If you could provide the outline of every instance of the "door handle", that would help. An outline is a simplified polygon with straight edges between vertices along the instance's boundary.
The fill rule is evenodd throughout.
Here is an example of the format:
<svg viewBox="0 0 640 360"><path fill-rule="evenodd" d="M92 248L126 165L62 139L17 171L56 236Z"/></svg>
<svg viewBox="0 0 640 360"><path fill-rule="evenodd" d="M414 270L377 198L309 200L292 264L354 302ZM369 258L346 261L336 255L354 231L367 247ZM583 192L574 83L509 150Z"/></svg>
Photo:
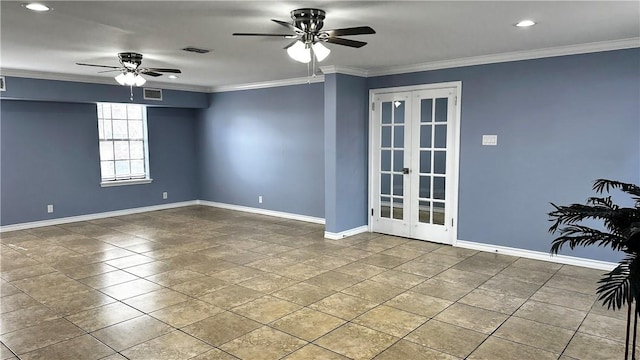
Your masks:
<svg viewBox="0 0 640 360"><path fill-rule="evenodd" d="M402 172L404 173L402 174L408 174L410 173L410 169L408 168L403 168Z"/></svg>

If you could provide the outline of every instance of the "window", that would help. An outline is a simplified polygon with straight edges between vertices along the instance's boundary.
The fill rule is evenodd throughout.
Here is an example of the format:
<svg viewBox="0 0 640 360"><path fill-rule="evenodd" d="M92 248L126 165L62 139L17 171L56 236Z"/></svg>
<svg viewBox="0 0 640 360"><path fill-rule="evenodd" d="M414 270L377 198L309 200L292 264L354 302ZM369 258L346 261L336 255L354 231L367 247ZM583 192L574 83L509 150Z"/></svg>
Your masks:
<svg viewBox="0 0 640 360"><path fill-rule="evenodd" d="M145 105L110 103L98 103L97 108L101 179L102 187L120 185L147 183L151 182L149 175L146 118L146 109Z"/></svg>

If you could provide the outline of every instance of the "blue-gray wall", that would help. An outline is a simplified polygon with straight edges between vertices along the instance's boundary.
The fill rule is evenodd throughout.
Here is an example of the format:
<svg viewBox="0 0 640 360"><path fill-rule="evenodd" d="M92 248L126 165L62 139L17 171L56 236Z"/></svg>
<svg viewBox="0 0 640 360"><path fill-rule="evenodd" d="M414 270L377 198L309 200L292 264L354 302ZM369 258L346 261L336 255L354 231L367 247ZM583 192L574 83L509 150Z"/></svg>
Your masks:
<svg viewBox="0 0 640 360"><path fill-rule="evenodd" d="M169 202L200 199L319 217L325 217L325 175L335 176L335 185L327 186L327 191L334 189L332 214L350 213L349 220L332 229L339 232L366 220L366 209L349 201L360 202L367 191L360 186L365 178L359 171L367 168L367 152L361 146L367 135L368 112L360 103L370 89L462 80L460 179L458 226L458 239L546 252L552 236L547 233L549 202L564 204L583 201L591 194L591 181L603 177L640 184L640 49L624 50L376 77L364 80L344 75L330 75L327 89L322 83L212 94L186 93L168 99L170 108L201 108L197 110L149 108L149 137L153 184L100 189L94 105L89 102L116 101L124 87L102 85L41 83L40 87L27 83L15 88L7 78L8 91L2 94L4 99L55 100L59 102L3 100L0 104L1 225L47 219L46 204L55 204L55 217L76 215L163 203L160 192L169 191ZM608 250L591 247L564 252L571 255L610 261L620 258ZM325 138L325 107L335 110L335 141ZM481 146L482 134L498 134L498 147ZM337 173L325 174L325 154L335 157ZM341 143L340 131L356 134L360 125L362 135ZM340 164L355 164L353 172L341 170ZM264 196L264 204L258 204L257 196Z"/></svg>
<svg viewBox="0 0 640 360"><path fill-rule="evenodd" d="M308 84L251 90L215 93L210 95L210 108L200 111L197 130L199 159L200 199L204 200L324 218L324 204L323 83ZM258 196L263 196L263 204L258 204Z"/></svg>
<svg viewBox="0 0 640 360"><path fill-rule="evenodd" d="M462 80L461 137L458 237L462 240L547 252L552 236L546 232L550 224L546 215L552 209L548 202L561 204L580 203L593 194L590 188L596 178L608 178L640 184L640 49L625 50L486 65L371 78L367 81L370 89ZM565 251L565 254L614 262L621 256L606 249L591 247ZM482 134L498 134L498 146L481 146Z"/></svg>
<svg viewBox="0 0 640 360"><path fill-rule="evenodd" d="M148 129L150 168L153 180L152 184L123 186L104 188L100 187L100 174L96 108L95 104L14 100L1 100L0 105L0 223L4 225L95 213L197 199L195 132L195 109L148 108ZM48 215L45 208L49 203L54 205L54 213ZM162 191L167 191L170 199L162 200Z"/></svg>
<svg viewBox="0 0 640 360"><path fill-rule="evenodd" d="M367 224L368 188L367 176L368 166L368 121L367 112L368 97L365 78L341 74L326 74L325 79L325 110L324 119L325 125L325 215L327 232L337 233L353 229Z"/></svg>

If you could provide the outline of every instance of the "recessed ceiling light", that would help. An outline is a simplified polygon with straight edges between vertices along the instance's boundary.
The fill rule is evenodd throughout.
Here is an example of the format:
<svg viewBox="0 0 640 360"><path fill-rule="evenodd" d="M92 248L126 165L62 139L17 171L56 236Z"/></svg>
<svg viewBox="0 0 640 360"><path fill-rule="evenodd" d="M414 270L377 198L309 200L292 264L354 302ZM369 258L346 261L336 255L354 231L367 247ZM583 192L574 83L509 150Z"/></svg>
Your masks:
<svg viewBox="0 0 640 360"><path fill-rule="evenodd" d="M521 27L528 27L532 26L536 24L534 21L530 20L523 20L519 22L514 26Z"/></svg>
<svg viewBox="0 0 640 360"><path fill-rule="evenodd" d="M39 12L43 12L51 10L51 8L41 3L27 3L22 5L24 6L24 7L30 10Z"/></svg>
<svg viewBox="0 0 640 360"><path fill-rule="evenodd" d="M168 78L171 79L176 79L179 77L175 75L169 75Z"/></svg>

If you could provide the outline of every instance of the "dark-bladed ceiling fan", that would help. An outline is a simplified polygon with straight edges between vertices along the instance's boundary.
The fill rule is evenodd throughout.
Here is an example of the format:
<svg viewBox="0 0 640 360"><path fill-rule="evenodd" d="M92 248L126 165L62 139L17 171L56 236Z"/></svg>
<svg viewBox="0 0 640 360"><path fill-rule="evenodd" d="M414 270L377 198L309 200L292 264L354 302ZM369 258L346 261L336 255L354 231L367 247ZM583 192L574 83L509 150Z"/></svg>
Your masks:
<svg viewBox="0 0 640 360"><path fill-rule="evenodd" d="M154 77L158 77L165 73L181 74L181 70L168 68L153 68L141 67L143 57L142 54L131 52L123 52L118 54L119 61L122 66L115 66L80 63L75 63L78 65L104 68L111 69L109 70L101 71L101 73L118 71L121 73L114 78L122 85L139 86L143 85L146 81L141 75L142 74Z"/></svg>
<svg viewBox="0 0 640 360"><path fill-rule="evenodd" d="M285 34L243 33L234 33L235 36L253 36L280 37L288 39L293 39L293 41L285 47L290 57L302 63L308 63L313 59L321 62L331 51L322 44L324 42L356 48L360 48L368 43L359 41L341 38L343 36L375 34L375 30L368 26L364 26L329 30L322 30L324 23L325 15L325 11L319 9L309 8L304 8L291 11L292 23L272 19L272 21L292 31L292 33Z"/></svg>
<svg viewBox="0 0 640 360"><path fill-rule="evenodd" d="M153 77L157 77L162 76L162 73L180 74L182 70L169 68L155 68L141 67L143 57L142 54L131 52L123 52L118 54L120 66L103 65L83 63L75 63L78 65L110 69L98 72L100 73L113 72L121 72L114 79L121 85L131 86L131 100L133 100L133 86L141 86L145 84L146 80L141 74L147 75Z"/></svg>

